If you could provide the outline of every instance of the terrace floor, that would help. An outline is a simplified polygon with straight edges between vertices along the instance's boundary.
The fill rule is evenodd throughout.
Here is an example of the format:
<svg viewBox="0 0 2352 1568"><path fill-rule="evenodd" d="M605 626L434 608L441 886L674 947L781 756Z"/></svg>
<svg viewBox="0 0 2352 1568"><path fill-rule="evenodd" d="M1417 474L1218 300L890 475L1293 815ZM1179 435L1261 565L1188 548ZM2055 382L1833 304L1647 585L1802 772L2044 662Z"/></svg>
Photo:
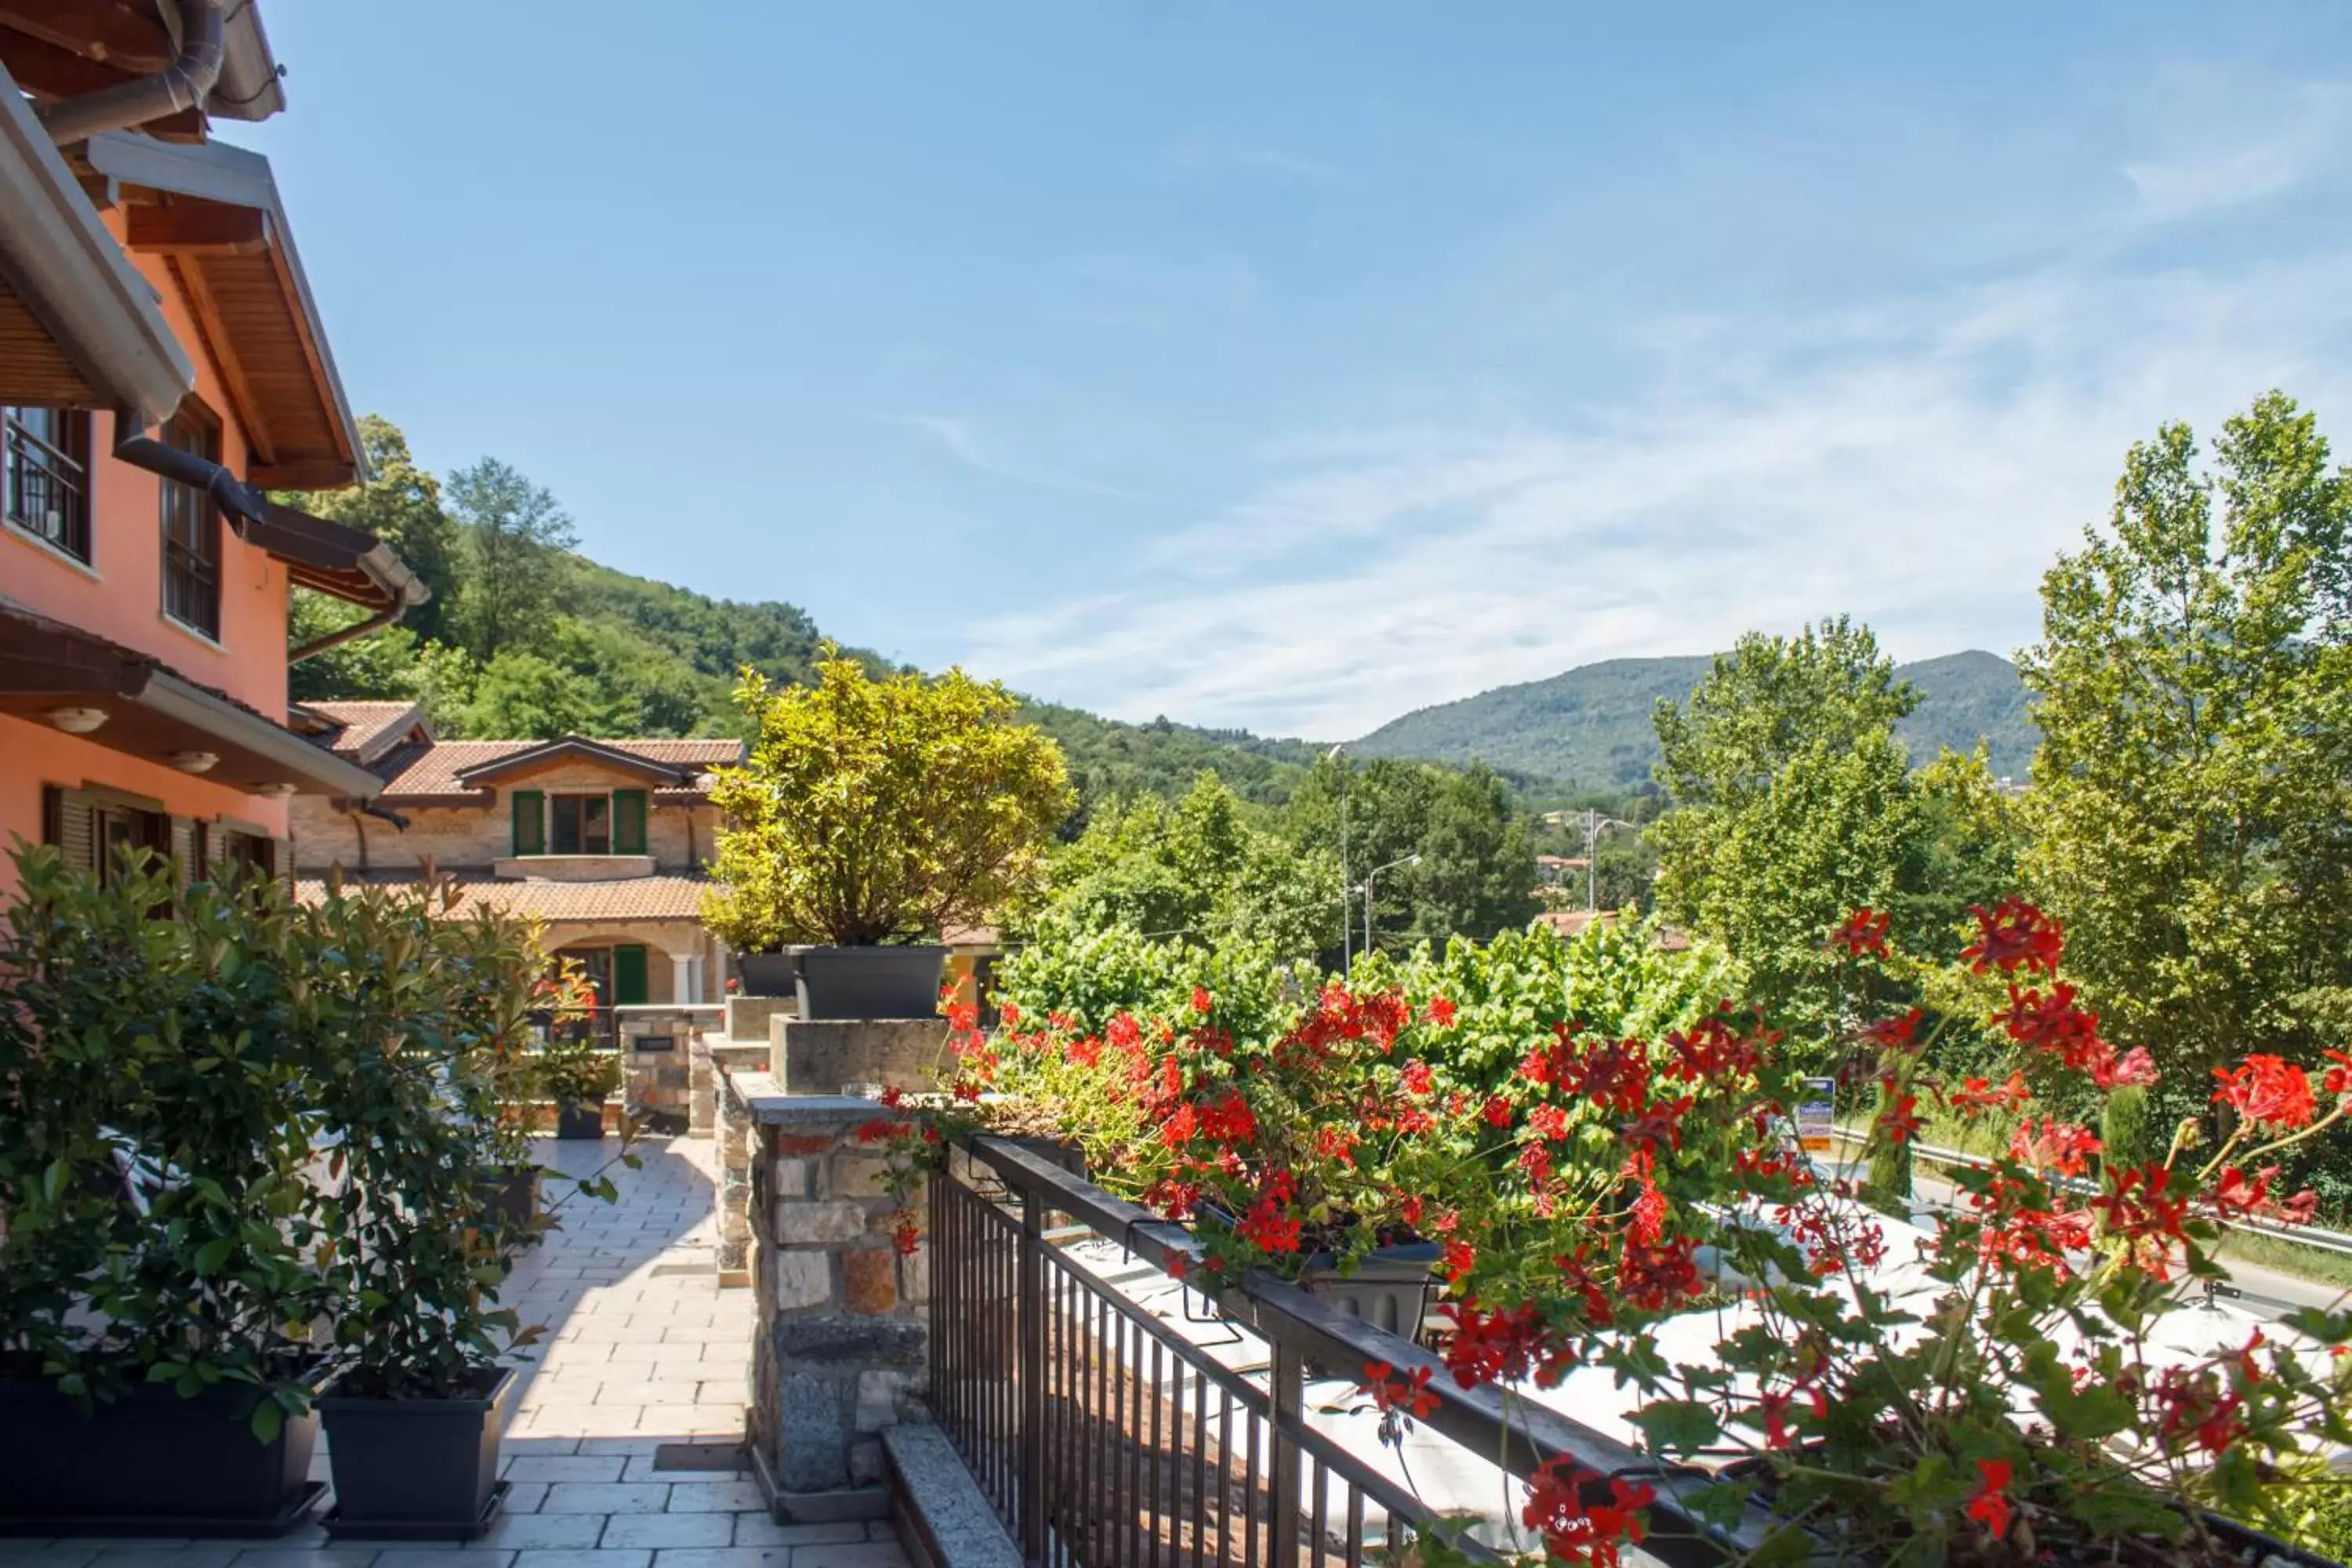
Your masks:
<svg viewBox="0 0 2352 1568"><path fill-rule="evenodd" d="M740 1436L752 1329L752 1291L716 1286L715 1145L682 1138L641 1142L642 1171L613 1168L620 1201L611 1205L548 1189L564 1224L518 1264L504 1300L551 1332L532 1364L505 1444L504 1476L512 1485L502 1518L482 1541L466 1545L329 1545L316 1524L270 1542L0 1539L0 1568L908 1568L887 1525L778 1525L766 1511L748 1471L656 1469L656 1452L666 1444L709 1443ZM619 1145L548 1142L537 1151L541 1161L574 1174L588 1174ZM323 1445L312 1473L329 1477Z"/></svg>

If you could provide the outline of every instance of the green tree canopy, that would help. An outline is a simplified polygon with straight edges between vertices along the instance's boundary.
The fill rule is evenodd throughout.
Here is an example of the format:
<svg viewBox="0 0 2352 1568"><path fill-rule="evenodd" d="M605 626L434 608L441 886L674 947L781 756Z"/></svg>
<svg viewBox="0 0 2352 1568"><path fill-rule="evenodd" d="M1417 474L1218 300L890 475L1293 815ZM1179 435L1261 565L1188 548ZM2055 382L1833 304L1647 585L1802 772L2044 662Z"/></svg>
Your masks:
<svg viewBox="0 0 2352 1568"><path fill-rule="evenodd" d="M2045 739L2030 798L2038 838L2023 859L2033 892L2068 927L2068 964L2117 1040L2149 1047L2174 1092L2203 1097L2210 1066L2252 1050L2304 1058L2352 1034L2352 598L2351 487L2310 415L2275 392L2226 424L2206 463L2188 426L2169 425L2129 453L2109 520L2044 576L2042 638L2021 660Z"/></svg>
<svg viewBox="0 0 2352 1568"><path fill-rule="evenodd" d="M551 492L497 458L486 458L449 475L448 500L461 525L458 538L464 574L452 622L465 647L485 665L509 647L530 648L550 626L557 611L568 551L577 542L572 525Z"/></svg>
<svg viewBox="0 0 2352 1568"><path fill-rule="evenodd" d="M1285 832L1302 850L1323 858L1336 874L1344 860L1354 946L1362 944L1362 889L1369 874L1382 867L1375 885L1375 947L1399 947L1423 940L1440 942L1458 934L1480 941L1525 925L1536 914L1534 849L1508 790L1493 772L1479 763L1459 772L1420 763L1381 758L1364 764L1328 757L1318 760L1296 790L1284 816ZM1325 948L1335 955L1339 949L1336 893L1321 917L1328 922Z"/></svg>
<svg viewBox="0 0 2352 1568"><path fill-rule="evenodd" d="M1722 941L1750 971L1755 994L1779 1007L1788 1023L1815 1033L1831 1021L1830 962L1820 947L1824 934L1857 907L1892 908L1900 887L1916 885L1927 826L1894 726L1916 702L1867 629L1839 616L1787 638L1750 633L1715 665L1684 707L1661 701L1655 721L1663 754L1657 770L1676 807L1648 830L1660 853L1658 907L1668 919Z"/></svg>
<svg viewBox="0 0 2352 1568"><path fill-rule="evenodd" d="M1338 871L1325 856L1300 853L1276 833L1252 821L1250 806L1215 773L1204 770L1177 801L1146 795L1110 803L1097 810L1080 837L1052 857L1044 890L1010 924L1019 933L1055 923L1082 931L1123 926L1149 938L1213 943L1235 941L1263 947L1282 961L1318 957L1335 924Z"/></svg>
<svg viewBox="0 0 2352 1568"><path fill-rule="evenodd" d="M777 688L755 671L745 671L738 700L757 728L745 767L721 770L711 797L725 817L713 870L726 888L710 898L707 920L715 932L740 951L770 951L793 942L863 945L937 933L945 924L982 921L1025 890L1039 873L1045 847L1073 803L1058 749L1036 729L1012 722L1015 701L999 684L976 682L957 668L932 681L912 672L875 679L863 663L824 645L814 686Z"/></svg>

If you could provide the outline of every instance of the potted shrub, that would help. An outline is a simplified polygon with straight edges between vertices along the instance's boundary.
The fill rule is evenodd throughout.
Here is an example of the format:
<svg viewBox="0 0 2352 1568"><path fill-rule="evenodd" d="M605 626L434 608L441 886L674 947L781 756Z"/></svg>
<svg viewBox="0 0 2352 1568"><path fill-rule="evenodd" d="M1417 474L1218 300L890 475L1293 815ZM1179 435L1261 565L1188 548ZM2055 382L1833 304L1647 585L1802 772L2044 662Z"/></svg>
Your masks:
<svg viewBox="0 0 2352 1568"><path fill-rule="evenodd" d="M739 973L751 993L778 983L762 955L789 955L803 1017L906 1018L933 1016L945 950L933 940L947 922L972 922L1034 879L1045 847L1073 805L1058 750L1038 729L1011 722L1018 704L999 685L977 683L957 669L933 681L909 671L878 679L827 644L814 686L777 688L748 670L736 698L757 731L744 767L719 770L711 798L723 815L705 921L739 953Z"/></svg>
<svg viewBox="0 0 2352 1568"><path fill-rule="evenodd" d="M460 1538L478 1533L497 1510L499 1446L517 1382L503 1359L540 1337L497 1300L517 1232L487 1195L514 1156L512 1122L501 1107L529 1040L542 965L535 931L526 923L481 911L457 918L457 891L446 883L409 889L335 890L320 914L341 935L333 962L376 1008L320 1091L326 1115L349 1133L333 1163L340 1201L323 1205L321 1229L338 1373L320 1404L331 1446L337 1505L330 1533L365 1539ZM610 1197L611 1184L601 1173L580 1186Z"/></svg>
<svg viewBox="0 0 2352 1568"><path fill-rule="evenodd" d="M320 1489L307 1480L322 1350L302 1332L324 1301L310 1250L317 1235L308 1169L327 1121L313 1101L317 1041L349 1017L349 997L306 986L316 949L282 887L262 881L175 891L167 867L147 852L120 855L104 879L68 868L53 849L19 847L13 856L17 889L0 925L0 1516L19 1527L105 1528L113 1533L265 1532L296 1523ZM153 918L177 900L176 920Z"/></svg>
<svg viewBox="0 0 2352 1568"><path fill-rule="evenodd" d="M2224 1218L2307 1219L2315 1198L2285 1191L2279 1167L2352 1107L2352 1057L2306 1067L2261 1054L2214 1072L2206 1116L2187 1118L2153 1152L2104 1161L2096 1111L2111 1094L2157 1081L2149 1053L2114 1046L2060 973L2063 931L2031 904L1981 908L1958 974L1939 974L1889 950L1885 918L1864 910L1830 939L1856 994L1920 994L1920 1008L1840 1010L1852 1025L1794 1051L1752 1011L1728 1008L1654 1039L1563 1029L1533 1038L1493 1124L1520 1154L1488 1190L1458 1189L1444 1365L1460 1386L1574 1384L1570 1398L1612 1401L1664 1462L1699 1465L1716 1479L1674 1482L1684 1510L1727 1524L1760 1502L1780 1520L1763 1557L2000 1568L2014 1564L2320 1563L2261 1535L2318 1475L2307 1440L2352 1437L2352 1311L2309 1309L2215 1344L2167 1322L2222 1271L2210 1251ZM1956 1204L1920 1228L1873 1207L1866 1186L1806 1157L1790 1119L1824 1053L1878 1100L1861 1155L1910 1143L1932 1111L1993 1125L2005 1150L1988 1168L1955 1172ZM1654 1489L1561 1460L1544 1464L1530 1481L1521 1521L1555 1559L1600 1563L1647 1534ZM1980 1024L2015 1055L1985 1078L1937 1073L1944 1034ZM1429 1374L1373 1365L1363 1381L1390 1418L1421 1401ZM1557 1156L1570 1140L1588 1151L1568 1181Z"/></svg>
<svg viewBox="0 0 2352 1568"><path fill-rule="evenodd" d="M592 1038L551 1037L536 1058L536 1078L541 1097L553 1102L557 1114L556 1137L563 1141L601 1139L604 1135L604 1107L607 1098L620 1087L622 1072L617 1053L602 1049Z"/></svg>

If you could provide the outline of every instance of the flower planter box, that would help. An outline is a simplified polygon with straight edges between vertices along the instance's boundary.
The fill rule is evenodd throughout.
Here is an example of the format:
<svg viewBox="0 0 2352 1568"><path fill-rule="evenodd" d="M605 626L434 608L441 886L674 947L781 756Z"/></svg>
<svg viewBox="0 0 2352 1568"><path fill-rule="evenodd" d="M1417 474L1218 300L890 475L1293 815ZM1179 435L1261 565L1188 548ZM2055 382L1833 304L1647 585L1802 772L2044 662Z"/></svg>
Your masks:
<svg viewBox="0 0 2352 1568"><path fill-rule="evenodd" d="M735 955L736 970L742 994L762 997L782 997L794 995L799 969L798 954L794 952L744 952Z"/></svg>
<svg viewBox="0 0 2352 1568"><path fill-rule="evenodd" d="M559 1104L555 1134L560 1141L599 1140L604 1136L602 1103Z"/></svg>
<svg viewBox="0 0 2352 1568"><path fill-rule="evenodd" d="M803 1018L874 1020L929 1018L938 1016L940 984L948 949L933 945L898 945L854 948L805 947L794 954L799 969L797 992Z"/></svg>
<svg viewBox="0 0 2352 1568"><path fill-rule="evenodd" d="M266 1443L255 1438L248 1422L258 1391L246 1384L217 1386L185 1399L169 1386L138 1386L85 1415L75 1401L37 1377L0 1377L0 1533L226 1534L279 1535L302 1521L323 1489L307 1479L320 1424L316 1413L287 1416L277 1437Z"/></svg>
<svg viewBox="0 0 2352 1568"><path fill-rule="evenodd" d="M476 1538L488 1527L503 1494L497 1478L504 1427L520 1384L512 1369L500 1369L488 1392L474 1397L391 1399L332 1396L319 1402L328 1436L337 1504L325 1524L333 1539L458 1540Z"/></svg>
<svg viewBox="0 0 2352 1568"><path fill-rule="evenodd" d="M1437 1243L1418 1242L1379 1247L1361 1259L1353 1274L1342 1277L1331 1254L1320 1253L1309 1256L1299 1281L1300 1288L1339 1311L1417 1342L1426 1317L1437 1268L1443 1257L1443 1247Z"/></svg>

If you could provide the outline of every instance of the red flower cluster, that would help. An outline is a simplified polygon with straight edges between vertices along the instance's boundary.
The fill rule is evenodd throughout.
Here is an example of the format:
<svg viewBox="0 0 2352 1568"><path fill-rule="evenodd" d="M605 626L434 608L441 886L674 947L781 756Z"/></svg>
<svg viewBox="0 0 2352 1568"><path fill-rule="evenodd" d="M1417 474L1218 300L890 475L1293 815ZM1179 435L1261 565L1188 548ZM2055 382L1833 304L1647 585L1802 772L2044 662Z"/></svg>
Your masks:
<svg viewBox="0 0 2352 1568"><path fill-rule="evenodd" d="M1580 1468L1566 1458L1554 1458L1542 1465L1528 1481L1529 1494L1521 1514L1525 1526L1542 1533L1548 1556L1555 1563L1589 1568L1616 1568L1622 1543L1645 1540L1645 1511L1655 1500L1654 1489L1645 1483L1632 1483Z"/></svg>
<svg viewBox="0 0 2352 1568"><path fill-rule="evenodd" d="M1979 939L1959 954L1980 975L1996 969L2007 975L2022 966L2032 973L2054 973L2063 951L2063 926L2032 904L2013 895L2004 899L1991 910L1973 905L1969 911L1979 923Z"/></svg>
<svg viewBox="0 0 2352 1568"><path fill-rule="evenodd" d="M2229 1105L2248 1121L2275 1131L2290 1131L2308 1126L2315 1118L2315 1105L2306 1073L2274 1055L2252 1054L2237 1069L2213 1069L2221 1087L2212 1100Z"/></svg>
<svg viewBox="0 0 2352 1568"><path fill-rule="evenodd" d="M1567 1369L1563 1357L1569 1352L1552 1337L1538 1309L1531 1304L1486 1311L1467 1301L1441 1303L1437 1310L1452 1324L1452 1334L1443 1359L1458 1385L1468 1388L1493 1382L1514 1382L1534 1374L1547 1386L1556 1384Z"/></svg>
<svg viewBox="0 0 2352 1568"><path fill-rule="evenodd" d="M2044 1116L2037 1129L2030 1119L2019 1127L2011 1138L2011 1152L2012 1157L2031 1166L2068 1177L2081 1176L2087 1168L2088 1156L2100 1152L2105 1144L2085 1128Z"/></svg>
<svg viewBox="0 0 2352 1568"><path fill-rule="evenodd" d="M1374 1362L1365 1365L1363 1391L1370 1394L1383 1415L1395 1412L1424 1419L1438 1408L1440 1398L1428 1388L1432 1373L1428 1367L1416 1368L1406 1380L1394 1378L1394 1367L1388 1362Z"/></svg>
<svg viewBox="0 0 2352 1568"><path fill-rule="evenodd" d="M1826 949L1842 950L1848 957L1858 958L1865 957L1886 958L1889 952L1887 939L1891 917L1865 907L1856 910L1829 936L1823 945Z"/></svg>
<svg viewBox="0 0 2352 1568"><path fill-rule="evenodd" d="M1997 1540L2006 1536L2013 1510L2006 1492L2011 1482L2011 1466L2008 1461L2000 1459L1979 1459L1977 1463L1979 1474L1979 1484L1968 1501L1965 1510L1968 1517L1984 1525Z"/></svg>

